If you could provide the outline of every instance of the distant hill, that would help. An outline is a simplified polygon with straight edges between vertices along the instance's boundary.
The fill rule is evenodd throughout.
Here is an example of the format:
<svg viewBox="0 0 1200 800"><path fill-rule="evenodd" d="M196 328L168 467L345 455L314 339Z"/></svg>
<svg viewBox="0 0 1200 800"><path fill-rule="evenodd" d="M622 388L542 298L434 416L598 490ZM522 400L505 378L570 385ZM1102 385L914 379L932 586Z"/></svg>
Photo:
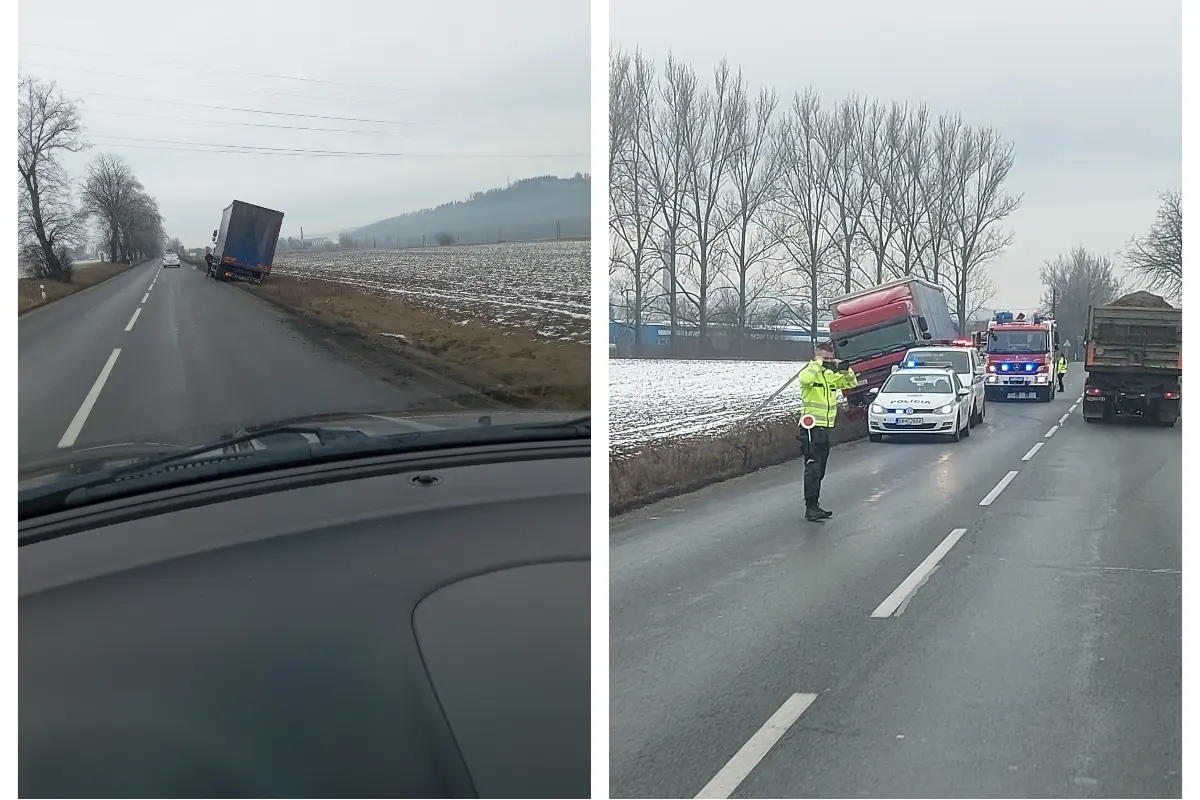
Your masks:
<svg viewBox="0 0 1200 800"><path fill-rule="evenodd" d="M538 239L571 238L590 235L590 176L578 173L570 178L543 176L519 180L509 186L475 193L467 199L386 219L354 230L348 234L357 241L391 247L420 246L423 239L429 245L436 244L439 234L452 236L454 243L469 244Z"/></svg>

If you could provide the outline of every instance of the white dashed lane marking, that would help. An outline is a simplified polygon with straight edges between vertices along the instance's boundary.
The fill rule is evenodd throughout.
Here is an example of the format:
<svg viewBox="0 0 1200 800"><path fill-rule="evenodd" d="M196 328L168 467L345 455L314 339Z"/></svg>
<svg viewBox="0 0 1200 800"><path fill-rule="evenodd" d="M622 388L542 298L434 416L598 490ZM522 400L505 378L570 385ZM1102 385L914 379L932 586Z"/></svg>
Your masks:
<svg viewBox="0 0 1200 800"><path fill-rule="evenodd" d="M990 492L979 503L980 506L990 506L1019 472L1014 470L1008 472Z"/></svg>

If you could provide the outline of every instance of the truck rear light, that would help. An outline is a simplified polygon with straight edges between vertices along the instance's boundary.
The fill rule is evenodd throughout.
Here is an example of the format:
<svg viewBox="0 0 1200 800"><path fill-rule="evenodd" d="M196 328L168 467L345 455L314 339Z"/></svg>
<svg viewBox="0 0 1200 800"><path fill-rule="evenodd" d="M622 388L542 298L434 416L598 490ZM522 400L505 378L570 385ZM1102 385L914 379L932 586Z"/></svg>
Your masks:
<svg viewBox="0 0 1200 800"><path fill-rule="evenodd" d="M1164 399L1172 400L1179 399L1180 395L1176 392L1168 391L1164 393Z"/></svg>
<svg viewBox="0 0 1200 800"><path fill-rule="evenodd" d="M1096 397L1101 395L1101 390L1096 387L1088 387L1086 390L1086 395Z"/></svg>

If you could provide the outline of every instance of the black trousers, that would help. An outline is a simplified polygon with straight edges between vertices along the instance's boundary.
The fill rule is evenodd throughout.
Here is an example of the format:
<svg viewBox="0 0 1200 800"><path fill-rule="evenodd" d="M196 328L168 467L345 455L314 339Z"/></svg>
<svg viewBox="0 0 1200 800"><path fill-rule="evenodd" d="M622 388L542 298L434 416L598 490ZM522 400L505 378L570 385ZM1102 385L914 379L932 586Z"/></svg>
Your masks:
<svg viewBox="0 0 1200 800"><path fill-rule="evenodd" d="M805 459L803 484L806 509L818 505L822 480L824 478L831 446L830 439L830 428L815 427L806 431L801 428L800 435L803 455Z"/></svg>
<svg viewBox="0 0 1200 800"><path fill-rule="evenodd" d="M1064 385L1065 373L1059 373L1057 377L1058 391L1065 391Z"/></svg>

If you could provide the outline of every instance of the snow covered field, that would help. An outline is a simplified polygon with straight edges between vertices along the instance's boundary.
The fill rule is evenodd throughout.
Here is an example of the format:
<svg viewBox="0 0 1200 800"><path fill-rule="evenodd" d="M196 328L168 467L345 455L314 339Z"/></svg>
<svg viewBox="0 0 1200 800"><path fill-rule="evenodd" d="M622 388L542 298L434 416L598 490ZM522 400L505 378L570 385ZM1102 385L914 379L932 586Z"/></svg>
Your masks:
<svg viewBox="0 0 1200 800"><path fill-rule="evenodd" d="M373 293L402 296L408 302L418 303L447 316L483 320L502 328L532 330L544 339L587 343L590 339L590 241L543 242L437 247L397 250L362 250L283 252L276 255L274 266L276 274L318 278L351 284Z"/></svg>
<svg viewBox="0 0 1200 800"><path fill-rule="evenodd" d="M685 438L699 438L732 430L783 384L803 367L803 362L758 362L613 359L609 361L610 435L612 453L636 452L643 445L657 441ZM759 418L780 417L797 414L800 406L799 386L795 382L759 414Z"/></svg>

